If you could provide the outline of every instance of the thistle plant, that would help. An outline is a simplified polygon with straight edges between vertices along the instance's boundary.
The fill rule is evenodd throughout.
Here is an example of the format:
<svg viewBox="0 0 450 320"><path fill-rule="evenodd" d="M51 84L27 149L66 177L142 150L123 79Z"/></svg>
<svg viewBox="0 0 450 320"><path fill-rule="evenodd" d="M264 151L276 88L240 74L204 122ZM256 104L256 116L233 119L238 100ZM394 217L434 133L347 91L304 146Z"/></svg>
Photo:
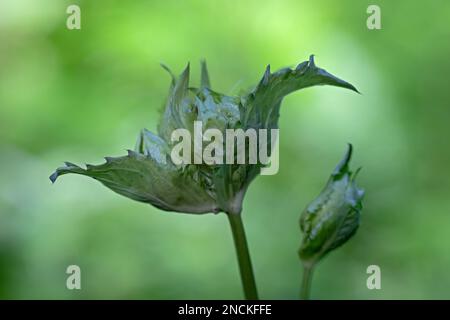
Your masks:
<svg viewBox="0 0 450 320"><path fill-rule="evenodd" d="M351 238L356 232L359 226L360 216L362 208L362 200L364 196L364 190L358 187L355 180L360 168L354 173L350 171L349 164L352 154L352 145L349 144L348 149L344 157L332 173L325 187L318 197L311 202L303 212L300 221L300 228L304 235L299 251L299 255L304 267L303 278L301 289L301 299L309 299L313 271L317 263L330 252L341 246Z"/></svg>
<svg viewBox="0 0 450 320"><path fill-rule="evenodd" d="M196 214L224 212L228 217L232 231L246 299L257 299L257 291L241 215L244 196L250 183L261 171L265 164L260 163L214 163L210 164L191 162L176 163L170 155L175 145L174 132L180 129L193 133L195 121L202 121L204 131L211 128L219 130L223 135L227 129L255 130L264 129L278 129L279 112L283 98L290 93L300 89L317 85L332 85L357 91L352 85L332 75L314 64L313 55L309 60L301 63L295 69L285 68L272 73L268 65L261 80L252 90L240 96L227 96L211 89L206 63L201 63L201 83L197 89L189 85L189 64L177 79L165 65L164 67L172 77L168 98L156 134L144 129L140 132L134 150L129 150L127 155L119 157L105 157L106 162L99 165L88 165L84 168L68 162L64 166L57 168L50 178L53 183L59 176L69 173L84 175L97 180L115 192L134 200L147 203L166 211ZM196 157L196 150L187 155L190 160ZM270 155L272 148L272 138L267 143ZM233 158L239 150L233 149ZM248 143L240 146L247 150Z"/></svg>

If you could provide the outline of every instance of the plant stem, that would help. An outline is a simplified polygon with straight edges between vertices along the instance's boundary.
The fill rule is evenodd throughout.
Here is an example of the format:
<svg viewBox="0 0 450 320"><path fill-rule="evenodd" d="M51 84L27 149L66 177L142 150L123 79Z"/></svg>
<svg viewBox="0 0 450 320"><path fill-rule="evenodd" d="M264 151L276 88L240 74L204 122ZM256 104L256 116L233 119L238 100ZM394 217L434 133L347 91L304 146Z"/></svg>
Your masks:
<svg viewBox="0 0 450 320"><path fill-rule="evenodd" d="M300 294L300 299L305 300L309 300L310 295L311 285L314 267L312 266L308 266L304 265L303 277L302 282Z"/></svg>
<svg viewBox="0 0 450 320"><path fill-rule="evenodd" d="M244 291L245 299L250 300L257 300L258 298L255 280L254 276L250 257L244 228L240 214L227 213L232 232L238 260L241 278L243 286Z"/></svg>

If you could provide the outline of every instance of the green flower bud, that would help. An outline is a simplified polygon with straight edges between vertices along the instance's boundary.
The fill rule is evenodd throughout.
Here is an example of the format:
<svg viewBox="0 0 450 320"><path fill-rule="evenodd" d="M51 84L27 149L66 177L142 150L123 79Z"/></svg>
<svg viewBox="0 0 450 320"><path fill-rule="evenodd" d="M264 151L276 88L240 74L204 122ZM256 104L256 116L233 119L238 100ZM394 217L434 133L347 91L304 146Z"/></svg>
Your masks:
<svg viewBox="0 0 450 320"><path fill-rule="evenodd" d="M71 173L86 175L99 181L112 190L131 199L147 203L164 210L189 213L223 212L237 214L241 212L244 195L250 183L260 172L263 164L207 164L203 163L177 164L170 156L174 146L172 135L175 130L181 129L195 135L195 121L201 121L204 129L216 129L224 134L227 129L269 129L278 128L279 111L283 98L290 93L303 88L318 85L333 85L357 91L352 85L315 66L312 55L309 61L302 62L295 69L285 68L271 74L269 66L258 85L248 93L233 97L218 93L211 89L206 64L202 62L201 83L199 88L189 87L189 64L177 80L167 67L163 66L170 74L172 79L166 106L158 127L158 135L144 129L140 134L134 151L128 151L128 155L114 158L108 156L105 163L100 165L87 165L85 169L71 163L57 169L50 177L53 183L60 175ZM195 149L187 157L197 156ZM268 150L272 149L269 142Z"/></svg>
<svg viewBox="0 0 450 320"><path fill-rule="evenodd" d="M299 251L299 255L305 267L311 268L328 253L342 245L353 236L358 229L362 207L362 200L365 192L357 186L355 181L359 168L353 175L349 168L349 164L352 153L352 145L349 144L348 150L343 159L337 166L329 179L328 183L318 197L311 203L307 207L301 215L300 226L303 233L303 240Z"/></svg>

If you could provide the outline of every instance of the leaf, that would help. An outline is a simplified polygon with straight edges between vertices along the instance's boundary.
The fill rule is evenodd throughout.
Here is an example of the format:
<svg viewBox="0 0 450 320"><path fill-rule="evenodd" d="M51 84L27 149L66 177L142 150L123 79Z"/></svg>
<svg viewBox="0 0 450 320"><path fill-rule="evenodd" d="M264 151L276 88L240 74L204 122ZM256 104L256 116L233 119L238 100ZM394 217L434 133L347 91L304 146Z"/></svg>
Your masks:
<svg viewBox="0 0 450 320"><path fill-rule="evenodd" d="M105 163L97 166L93 165L87 165L85 169L71 163L66 162L64 167L58 168L50 177L51 181L55 182L58 177L65 174L72 173L88 176L97 180L115 192L122 195L135 200L151 204L163 210L190 213L198 213L217 212L218 210L215 200L187 173L179 170L174 165L160 163L149 156L142 155L133 151L128 151L128 155L121 157L107 157Z"/></svg>
<svg viewBox="0 0 450 320"><path fill-rule="evenodd" d="M317 85L329 85L341 87L358 92L356 88L349 83L334 76L323 69L316 67L313 54L311 55L309 61L301 62L295 69L285 68L273 73L270 72L270 64L266 69L265 73L257 86L248 96L243 99L243 106L241 119L245 128L278 128L279 109L283 98L287 95L295 91L305 88Z"/></svg>
<svg viewBox="0 0 450 320"><path fill-rule="evenodd" d="M314 265L328 253L342 245L355 234L359 226L360 216L362 208L362 200L364 195L364 191L357 187L355 180L356 174L354 176L349 170L349 162L351 158L352 151L352 147L350 144L347 153L332 174L325 188L320 194L305 210L302 214L300 222L301 229L304 234L302 243L299 253L300 257L305 264Z"/></svg>

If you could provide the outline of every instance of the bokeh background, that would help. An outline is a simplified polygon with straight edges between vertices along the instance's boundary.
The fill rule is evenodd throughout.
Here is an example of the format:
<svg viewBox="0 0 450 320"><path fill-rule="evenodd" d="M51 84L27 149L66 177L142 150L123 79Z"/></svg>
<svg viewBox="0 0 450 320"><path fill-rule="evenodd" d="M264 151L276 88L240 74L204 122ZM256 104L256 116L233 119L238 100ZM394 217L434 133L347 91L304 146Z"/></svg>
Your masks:
<svg viewBox="0 0 450 320"><path fill-rule="evenodd" d="M119 156L133 146L140 128L155 130L170 79L158 63L165 62L178 74L189 60L195 67L200 59L207 58L214 90L231 94L258 82L268 62L274 69L297 64L315 53L316 64L354 84L363 95L332 87L314 87L286 97L281 114L280 172L276 175L259 177L252 183L244 202L244 219L261 298L297 299L302 271L296 254L301 237L298 225L299 215L307 203L318 194L349 142L355 144L353 166L364 166L358 182L367 190L361 228L353 239L323 260L316 270L311 297L318 299L450 299L450 150L449 145L450 3L446 1L333 1L329 0L209 1L114 1L0 0L0 298L15 299L107 299L197 299L242 298L241 286L229 227L224 214L195 216L164 212L117 195L91 179L79 176L65 176L53 186L47 177L66 160L81 164L103 162L103 156ZM66 267L72 263L82 267L82 290L66 290ZM81 30L66 29L66 7L72 3L81 6ZM373 263L381 267L382 290L368 290L366 268ZM367 30L368 4L381 6L382 30ZM193 68L193 84L198 83L199 69Z"/></svg>

